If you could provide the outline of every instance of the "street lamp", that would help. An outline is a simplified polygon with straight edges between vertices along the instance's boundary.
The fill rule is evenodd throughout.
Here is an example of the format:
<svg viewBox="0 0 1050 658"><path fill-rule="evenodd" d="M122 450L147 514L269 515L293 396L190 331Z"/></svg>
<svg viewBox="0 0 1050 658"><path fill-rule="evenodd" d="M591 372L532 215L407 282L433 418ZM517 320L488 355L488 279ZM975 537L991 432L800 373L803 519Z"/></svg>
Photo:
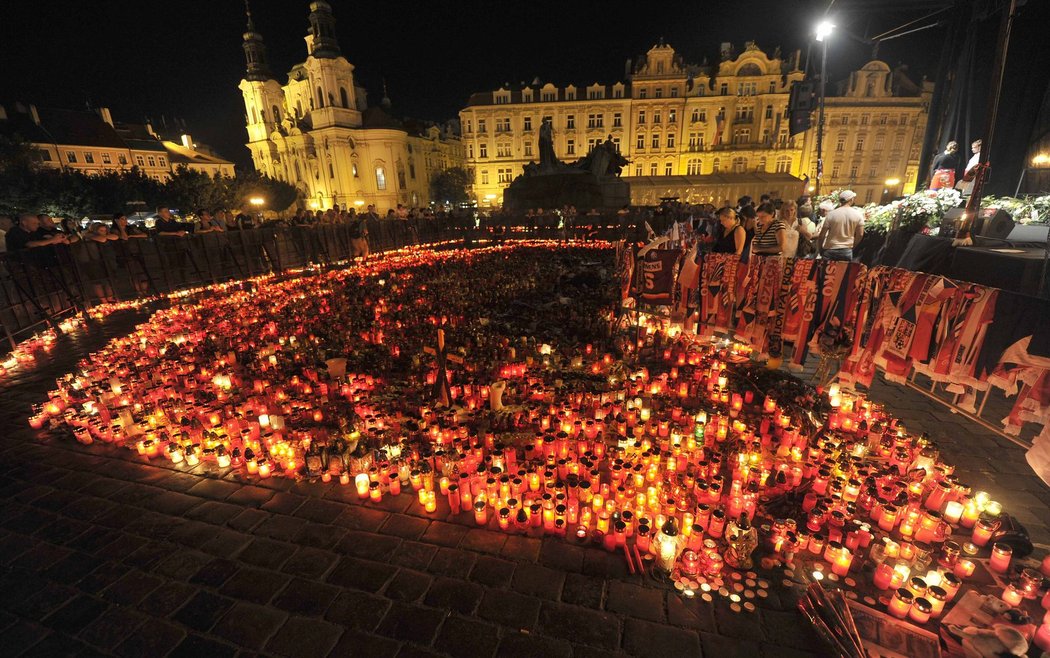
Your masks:
<svg viewBox="0 0 1050 658"><path fill-rule="evenodd" d="M834 28L833 24L827 20L823 20L816 26L816 40L822 44L822 50L819 91L819 104L817 138L817 153L816 192L819 196L823 173L823 137L825 121L825 101L826 67L828 40Z"/></svg>
<svg viewBox="0 0 1050 658"><path fill-rule="evenodd" d="M265 203L264 197L254 196L249 199L249 203L253 206L257 208L261 208Z"/></svg>

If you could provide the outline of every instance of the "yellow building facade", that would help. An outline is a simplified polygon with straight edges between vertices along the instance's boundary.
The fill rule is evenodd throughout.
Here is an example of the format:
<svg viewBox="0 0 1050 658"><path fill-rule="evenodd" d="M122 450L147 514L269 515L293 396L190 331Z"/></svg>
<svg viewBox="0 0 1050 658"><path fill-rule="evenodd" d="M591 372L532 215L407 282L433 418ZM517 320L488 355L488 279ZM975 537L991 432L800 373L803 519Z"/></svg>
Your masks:
<svg viewBox="0 0 1050 658"><path fill-rule="evenodd" d="M474 175L474 193L480 205L501 205L503 189L532 161L537 160L538 128L545 118L553 120L555 151L560 159L570 162L586 154L590 147L609 136L631 163L622 172L632 187L632 204L656 204L662 196L677 196L686 202L719 204L741 195L775 191L784 196L802 193L802 176L815 174L815 130L789 137L788 100L792 83L804 79L797 52L789 58L766 53L751 42L737 55L729 44L722 44L720 62L715 66L687 64L669 45L660 43L629 67L627 82L560 87L540 83L473 94L460 115L467 162ZM931 86L918 87L895 75L883 62L871 62L852 76L843 94L829 95L826 102L825 185L852 186L863 199L871 194L877 201L887 179L897 178L901 189L914 189L918 166L918 153ZM840 137L851 134L838 152Z"/></svg>
<svg viewBox="0 0 1050 658"><path fill-rule="evenodd" d="M329 4L320 0L310 3L307 59L290 70L287 83L282 85L269 72L262 37L255 30L250 17L243 45L247 61L247 72L240 85L245 104L249 148L256 170L299 188L302 206L316 208L376 206L381 212L399 205L418 206L429 202L430 177L448 166L464 166L464 154L454 126L417 126L391 118L387 99L380 106L368 107L365 90L355 83L353 65L342 55L335 33L335 19Z"/></svg>

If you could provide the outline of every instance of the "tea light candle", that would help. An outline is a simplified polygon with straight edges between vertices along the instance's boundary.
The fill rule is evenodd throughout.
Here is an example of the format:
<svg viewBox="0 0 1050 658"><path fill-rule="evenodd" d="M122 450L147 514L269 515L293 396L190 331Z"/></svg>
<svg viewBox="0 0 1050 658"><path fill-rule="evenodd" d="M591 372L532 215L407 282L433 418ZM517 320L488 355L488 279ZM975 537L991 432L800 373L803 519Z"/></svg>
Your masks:
<svg viewBox="0 0 1050 658"><path fill-rule="evenodd" d="M1012 557L1012 547L1006 544L1000 543L994 543L989 563L990 570L1000 573L1005 573L1009 568Z"/></svg>
<svg viewBox="0 0 1050 658"><path fill-rule="evenodd" d="M894 568L885 561L876 567L873 574L873 583L876 588L880 590L885 590L889 589L892 583L894 574Z"/></svg>
<svg viewBox="0 0 1050 658"><path fill-rule="evenodd" d="M959 559L956 564L953 571L958 578L963 579L970 577L974 573L976 564L972 560L964 559Z"/></svg>
<svg viewBox="0 0 1050 658"><path fill-rule="evenodd" d="M369 497L369 485L370 483L368 474L363 472L355 475L355 484L358 496L362 499L365 499Z"/></svg>
<svg viewBox="0 0 1050 658"><path fill-rule="evenodd" d="M349 472L345 471L339 475L339 481L341 485L347 485L350 483L350 479Z"/></svg>
<svg viewBox="0 0 1050 658"><path fill-rule="evenodd" d="M849 549L843 547L832 564L832 572L837 575L845 577L848 573L853 559L853 555Z"/></svg>
<svg viewBox="0 0 1050 658"><path fill-rule="evenodd" d="M1009 605L1013 607L1020 606L1024 598L1023 593L1012 583L1007 585L1001 598Z"/></svg>
<svg viewBox="0 0 1050 658"><path fill-rule="evenodd" d="M961 518L964 512L964 508L963 504L957 501L950 501L946 503L943 514L943 518L948 522L954 524L960 523Z"/></svg>

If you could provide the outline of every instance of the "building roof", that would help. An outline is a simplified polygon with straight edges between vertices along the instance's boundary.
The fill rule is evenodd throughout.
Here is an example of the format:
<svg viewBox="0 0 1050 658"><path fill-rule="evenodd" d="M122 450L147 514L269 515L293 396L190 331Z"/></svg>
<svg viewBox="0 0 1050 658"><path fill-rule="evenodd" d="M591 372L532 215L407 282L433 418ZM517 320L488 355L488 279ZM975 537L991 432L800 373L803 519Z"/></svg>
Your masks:
<svg viewBox="0 0 1050 658"><path fill-rule="evenodd" d="M29 107L21 103L4 103L2 107L5 118L0 121L0 135L11 138L17 138L34 143L45 143L52 142L51 138L43 128L32 119Z"/></svg>
<svg viewBox="0 0 1050 658"><path fill-rule="evenodd" d="M384 129L405 130L403 123L399 120L388 114L386 110L380 106L373 106L366 109L362 114L362 122L363 128L370 129Z"/></svg>
<svg viewBox="0 0 1050 658"><path fill-rule="evenodd" d="M124 142L114 128L93 111L82 111L48 108L38 108L41 124L51 137L49 141L62 145L91 146L102 147L125 148Z"/></svg>
<svg viewBox="0 0 1050 658"><path fill-rule="evenodd" d="M156 139L124 139L127 149L139 151L150 151L164 153L166 148Z"/></svg>

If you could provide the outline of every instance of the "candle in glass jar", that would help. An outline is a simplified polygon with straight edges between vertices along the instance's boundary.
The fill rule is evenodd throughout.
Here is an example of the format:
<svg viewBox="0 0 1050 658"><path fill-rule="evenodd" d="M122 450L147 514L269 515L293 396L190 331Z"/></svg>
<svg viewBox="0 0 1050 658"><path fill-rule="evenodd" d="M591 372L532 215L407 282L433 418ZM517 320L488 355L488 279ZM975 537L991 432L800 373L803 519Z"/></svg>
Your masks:
<svg viewBox="0 0 1050 658"><path fill-rule="evenodd" d="M944 573L940 587L946 592L946 601L952 601L961 586L961 580L953 573Z"/></svg>
<svg viewBox="0 0 1050 658"><path fill-rule="evenodd" d="M369 494L369 499L373 502L381 502L382 498L382 491L379 482L372 482L368 484Z"/></svg>
<svg viewBox="0 0 1050 658"><path fill-rule="evenodd" d="M1050 651L1050 623L1044 623L1037 629L1034 639L1034 642L1039 649L1045 652Z"/></svg>
<svg viewBox="0 0 1050 658"><path fill-rule="evenodd" d="M832 564L832 572L837 575L845 577L848 574L853 558L851 551L843 546Z"/></svg>
<svg viewBox="0 0 1050 658"><path fill-rule="evenodd" d="M362 499L365 499L369 497L369 485L370 483L368 473L360 473L355 476L355 484L358 496Z"/></svg>
<svg viewBox="0 0 1050 658"><path fill-rule="evenodd" d="M994 543L989 563L990 570L1000 573L1005 573L1009 568L1012 556L1012 547L1003 543Z"/></svg>
<svg viewBox="0 0 1050 658"><path fill-rule="evenodd" d="M1010 583L1005 588L1001 598L1009 605L1013 607L1016 607L1022 604L1024 598L1023 594L1014 584Z"/></svg>
<svg viewBox="0 0 1050 658"><path fill-rule="evenodd" d="M955 501L950 501L945 504L943 515L944 520L953 524L959 524L965 509L962 503Z"/></svg>
<svg viewBox="0 0 1050 658"><path fill-rule="evenodd" d="M484 500L479 500L474 505L474 509L475 521L478 526L487 526L488 518L487 506Z"/></svg>
<svg viewBox="0 0 1050 658"><path fill-rule="evenodd" d="M978 520L974 528L972 539L972 543L980 547L987 545L998 526L998 521L987 519L982 519Z"/></svg>
<svg viewBox="0 0 1050 658"><path fill-rule="evenodd" d="M907 617L915 599L914 595L906 589L900 587L894 594L888 605L888 612L893 616L899 619L903 619Z"/></svg>
<svg viewBox="0 0 1050 658"><path fill-rule="evenodd" d="M924 597L917 597L914 601L909 611L909 618L916 623L923 624L927 623L930 619L933 607L930 601Z"/></svg>
<svg viewBox="0 0 1050 658"><path fill-rule="evenodd" d="M963 579L970 577L974 572L975 568L975 564L972 560L964 559L959 559L956 564L953 571L958 578Z"/></svg>
<svg viewBox="0 0 1050 658"><path fill-rule="evenodd" d="M892 566L885 561L876 567L873 574L873 583L876 588L880 590L885 590L889 589L892 583L894 574L894 570Z"/></svg>
<svg viewBox="0 0 1050 658"><path fill-rule="evenodd" d="M339 476L339 481L341 485L349 485L350 481L349 471L343 471Z"/></svg>
<svg viewBox="0 0 1050 658"><path fill-rule="evenodd" d="M942 586L931 586L928 590L925 598L930 601L932 607L931 616L935 618L940 616L942 613L947 601L947 593Z"/></svg>

